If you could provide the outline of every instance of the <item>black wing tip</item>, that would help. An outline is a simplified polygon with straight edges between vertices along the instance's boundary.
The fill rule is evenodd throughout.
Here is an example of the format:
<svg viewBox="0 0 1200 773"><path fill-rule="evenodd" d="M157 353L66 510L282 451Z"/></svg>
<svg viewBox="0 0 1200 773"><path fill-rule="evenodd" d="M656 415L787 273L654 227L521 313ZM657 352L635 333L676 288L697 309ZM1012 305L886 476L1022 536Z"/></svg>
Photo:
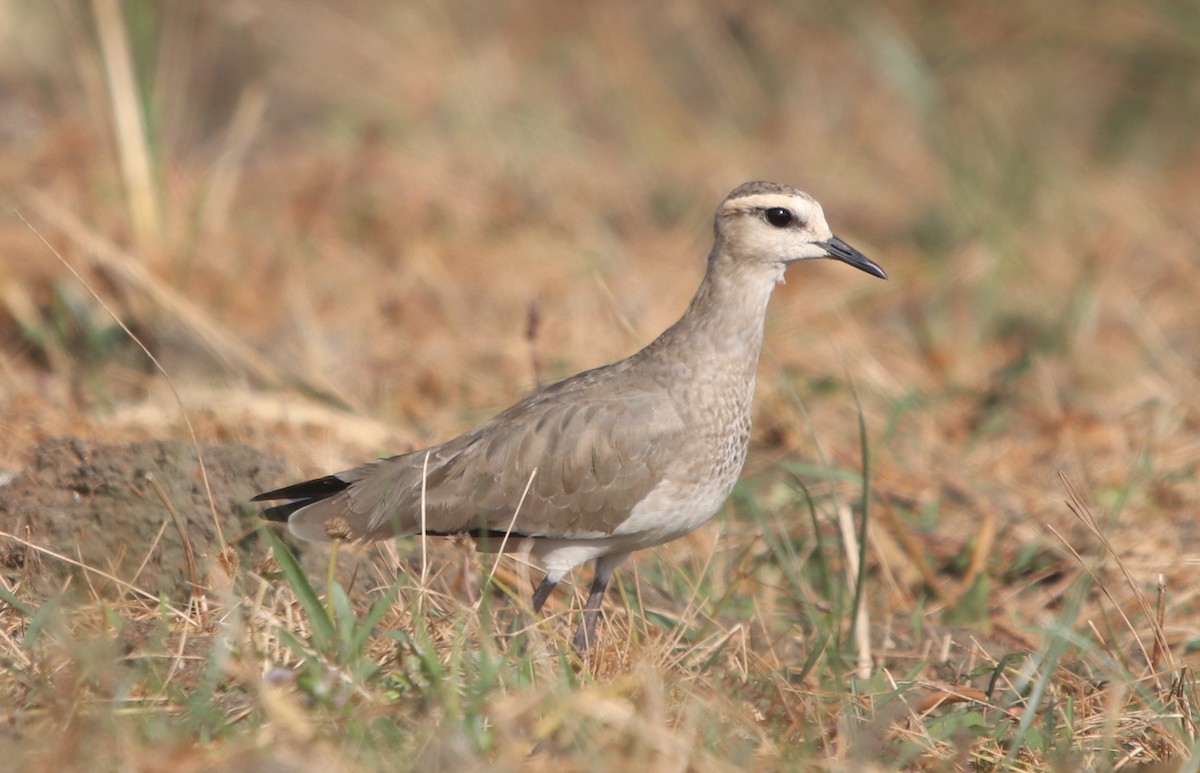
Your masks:
<svg viewBox="0 0 1200 773"><path fill-rule="evenodd" d="M251 501L256 502L278 500L291 500L284 503L267 508L260 514L263 519L274 522L288 522L292 514L303 508L332 496L348 488L352 484L334 475L330 475L321 478L305 481L254 496Z"/></svg>
<svg viewBox="0 0 1200 773"><path fill-rule="evenodd" d="M310 504L338 493L349 487L352 484L334 475L329 475L323 477L294 484L254 496L250 501L268 501L286 499L303 499L310 500L304 504ZM264 512L285 508L291 505L281 505Z"/></svg>
<svg viewBox="0 0 1200 773"><path fill-rule="evenodd" d="M301 507L311 503L313 500L302 500L268 508L261 512L260 516L267 521L285 523L289 521L290 515Z"/></svg>

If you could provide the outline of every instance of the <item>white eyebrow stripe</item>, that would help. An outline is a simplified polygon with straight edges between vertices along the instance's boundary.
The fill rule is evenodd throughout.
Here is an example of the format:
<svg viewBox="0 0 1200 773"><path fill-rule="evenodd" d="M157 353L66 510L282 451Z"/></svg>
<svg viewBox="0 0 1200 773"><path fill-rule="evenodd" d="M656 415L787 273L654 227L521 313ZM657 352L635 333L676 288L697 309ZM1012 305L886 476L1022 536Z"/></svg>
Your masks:
<svg viewBox="0 0 1200 773"><path fill-rule="evenodd" d="M807 208L809 200L796 195L792 195L769 193L771 194L757 194L738 198L727 201L723 209L727 211L745 211L757 209L766 209L774 207L780 207L789 209L802 208Z"/></svg>

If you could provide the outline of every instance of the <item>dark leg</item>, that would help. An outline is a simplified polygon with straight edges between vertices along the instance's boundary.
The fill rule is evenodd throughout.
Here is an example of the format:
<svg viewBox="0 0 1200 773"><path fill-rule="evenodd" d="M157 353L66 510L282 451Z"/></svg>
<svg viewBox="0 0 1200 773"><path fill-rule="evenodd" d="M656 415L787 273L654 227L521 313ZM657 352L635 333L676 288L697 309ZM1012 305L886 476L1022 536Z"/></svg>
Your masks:
<svg viewBox="0 0 1200 773"><path fill-rule="evenodd" d="M577 654L584 655L596 641L595 629L601 606L610 578L617 565L627 557L629 553L615 553L602 556L596 559L593 581L585 607L581 624L573 638L572 645Z"/></svg>
<svg viewBox="0 0 1200 773"><path fill-rule="evenodd" d="M532 599L532 608L535 613L540 613L545 602L552 592L558 583L558 579L552 580L548 573L534 591Z"/></svg>
<svg viewBox="0 0 1200 773"><path fill-rule="evenodd" d="M598 570L591 587L583 614L583 619L573 638L572 645L574 650L581 655L586 652L595 641L595 629L601 606L611 572L602 575Z"/></svg>
<svg viewBox="0 0 1200 773"><path fill-rule="evenodd" d="M548 573L536 587L533 593L531 603L532 609L535 614L540 613L546 601L553 591L561 578L561 575L552 579ZM512 621L507 634L512 635L519 630L529 628L532 622L522 609Z"/></svg>

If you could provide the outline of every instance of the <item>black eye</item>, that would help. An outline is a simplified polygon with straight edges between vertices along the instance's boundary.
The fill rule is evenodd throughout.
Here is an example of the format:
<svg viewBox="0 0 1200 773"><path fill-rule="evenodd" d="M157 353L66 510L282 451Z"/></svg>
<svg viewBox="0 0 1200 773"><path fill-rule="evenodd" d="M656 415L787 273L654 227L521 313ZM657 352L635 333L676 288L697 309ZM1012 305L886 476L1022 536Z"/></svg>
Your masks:
<svg viewBox="0 0 1200 773"><path fill-rule="evenodd" d="M766 220L773 226L779 228L784 228L790 225L793 221L793 214L788 209L780 207L773 207L766 209L765 214Z"/></svg>

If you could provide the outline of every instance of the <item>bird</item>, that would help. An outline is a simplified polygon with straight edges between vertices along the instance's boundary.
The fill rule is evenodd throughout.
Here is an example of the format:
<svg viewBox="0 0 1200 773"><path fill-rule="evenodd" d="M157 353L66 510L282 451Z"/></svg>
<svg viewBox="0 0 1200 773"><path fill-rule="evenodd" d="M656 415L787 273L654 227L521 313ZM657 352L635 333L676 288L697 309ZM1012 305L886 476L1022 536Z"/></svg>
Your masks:
<svg viewBox="0 0 1200 773"><path fill-rule="evenodd" d="M594 563L592 583L571 647L585 654L596 640L596 622L614 569L634 551L660 545L688 534L711 519L727 500L747 457L755 381L769 298L790 264L813 259L835 259L882 279L888 276L880 266L831 232L819 202L801 190L785 184L754 180L736 187L715 210L713 243L702 282L681 318L642 349L626 358L546 385L477 427L439 445L394 456L257 495L252 501L284 501L262 511L268 521L285 522L292 535L309 541L371 541L395 537L469 535L482 550L497 551L524 543L545 572L532 594L532 610L538 615L557 584L577 566Z"/></svg>

